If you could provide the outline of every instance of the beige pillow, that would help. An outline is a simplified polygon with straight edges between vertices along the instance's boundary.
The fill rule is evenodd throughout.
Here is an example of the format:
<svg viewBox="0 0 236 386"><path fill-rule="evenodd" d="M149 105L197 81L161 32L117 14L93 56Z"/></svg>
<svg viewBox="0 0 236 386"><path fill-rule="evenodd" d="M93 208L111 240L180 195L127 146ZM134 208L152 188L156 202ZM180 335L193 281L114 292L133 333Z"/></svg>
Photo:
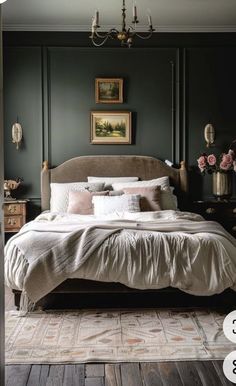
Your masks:
<svg viewBox="0 0 236 386"><path fill-rule="evenodd" d="M160 211L161 209L160 201L161 193L161 187L159 186L156 186L152 187L135 187L123 188L124 193L127 194L139 194L141 197L140 201L140 205L141 211Z"/></svg>
<svg viewBox="0 0 236 386"><path fill-rule="evenodd" d="M67 212L68 213L74 214L89 215L94 213L92 200L93 196L105 196L109 195L109 191L93 192L85 191L79 192L81 191L69 191L69 202Z"/></svg>

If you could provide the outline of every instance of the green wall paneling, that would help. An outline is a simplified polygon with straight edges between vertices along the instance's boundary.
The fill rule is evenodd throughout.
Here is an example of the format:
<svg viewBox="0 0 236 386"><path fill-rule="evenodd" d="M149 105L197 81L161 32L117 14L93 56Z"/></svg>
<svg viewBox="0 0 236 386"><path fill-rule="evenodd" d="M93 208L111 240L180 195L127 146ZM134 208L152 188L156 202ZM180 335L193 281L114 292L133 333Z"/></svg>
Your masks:
<svg viewBox="0 0 236 386"><path fill-rule="evenodd" d="M210 47L206 48L188 48L186 61L188 82L186 90L187 104L187 126L188 138L187 149L189 164L196 165L196 160L201 152L221 154L223 152L227 152L230 144L236 137L235 100L236 80L236 73L235 69L236 55L236 47L221 47L215 48ZM207 150L204 138L204 127L209 121L214 125L216 132L215 146ZM202 183L202 192L205 197L211 195L212 189L212 177L208 175L203 178L194 179L198 186ZM193 185L194 191L199 194Z"/></svg>
<svg viewBox="0 0 236 386"><path fill-rule="evenodd" d="M41 49L36 47L8 47L4 53L4 139L5 161L5 178L10 179L23 176L24 182L16 193L17 194L24 197L40 197L40 171L42 159L42 91L41 60ZM23 142L19 150L16 150L16 145L12 143L11 132L12 125L16 120L18 117L23 129Z"/></svg>
<svg viewBox="0 0 236 386"><path fill-rule="evenodd" d="M40 202L40 167L43 159L49 159L51 165L55 166L67 159L78 155L91 154L148 154L164 159L168 158L178 163L182 159L186 159L193 170L196 165L196 160L201 152L206 150L203 133L205 125L210 119L216 128L216 148L211 149L219 153L224 150L235 137L234 96L236 81L235 74L236 34L155 34L153 39L129 50L111 47L100 48L88 47L90 43L85 33L74 33L4 32L5 47L4 51L5 121L5 178L23 177L25 182L18 192L20 196L31 197L37 209ZM127 110L133 113L134 140L132 145L90 145L90 114L91 110ZM95 104L94 85L95 77L124 77L125 104L117 105ZM203 178L194 171L191 180L192 196L197 199L211 194L211 177ZM24 130L24 145L18 152L11 142L11 127L18 114Z"/></svg>
<svg viewBox="0 0 236 386"><path fill-rule="evenodd" d="M101 51L96 49L66 48L49 48L50 64L49 81L50 85L49 96L49 114L50 118L49 131L49 150L50 160L53 165L57 165L67 159L78 155L99 154L138 154L155 155L161 158L172 158L172 75L171 62L175 62L176 50L167 49L137 50L121 50L109 49ZM122 110L133 111L133 145L90 145L90 114L91 110ZM95 77L124 77L124 104L95 104Z"/></svg>

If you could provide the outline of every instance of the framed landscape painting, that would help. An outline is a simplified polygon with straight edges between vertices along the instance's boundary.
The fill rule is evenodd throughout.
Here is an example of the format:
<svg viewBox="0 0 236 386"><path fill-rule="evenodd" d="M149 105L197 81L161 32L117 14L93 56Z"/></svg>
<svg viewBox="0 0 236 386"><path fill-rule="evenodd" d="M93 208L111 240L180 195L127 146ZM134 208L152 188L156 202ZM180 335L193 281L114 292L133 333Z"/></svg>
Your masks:
<svg viewBox="0 0 236 386"><path fill-rule="evenodd" d="M91 144L131 144L131 112L123 111L112 111L107 112L105 111L92 111L91 114Z"/></svg>
<svg viewBox="0 0 236 386"><path fill-rule="evenodd" d="M96 103L123 103L123 79L121 78L96 78L95 83L95 95Z"/></svg>

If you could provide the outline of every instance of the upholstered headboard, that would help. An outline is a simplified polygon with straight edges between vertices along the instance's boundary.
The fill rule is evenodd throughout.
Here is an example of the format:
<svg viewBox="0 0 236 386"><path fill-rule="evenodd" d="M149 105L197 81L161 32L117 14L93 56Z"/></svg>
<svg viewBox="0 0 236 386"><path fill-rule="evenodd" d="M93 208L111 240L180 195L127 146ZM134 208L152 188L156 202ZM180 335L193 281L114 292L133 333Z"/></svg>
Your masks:
<svg viewBox="0 0 236 386"><path fill-rule="evenodd" d="M50 207L50 183L53 182L61 183L66 182L80 182L87 181L88 176L107 177L130 176L137 176L141 180L148 180L164 176L169 176L171 184L176 188L176 193L180 198L187 194L188 190L188 181L186 168L184 160L182 161L179 169L170 167L163 162L155 158L146 156L121 155L107 156L99 156L82 156L71 159L54 168L50 169L46 160L43 164L43 168L41 174L41 204L42 210L48 210Z"/></svg>

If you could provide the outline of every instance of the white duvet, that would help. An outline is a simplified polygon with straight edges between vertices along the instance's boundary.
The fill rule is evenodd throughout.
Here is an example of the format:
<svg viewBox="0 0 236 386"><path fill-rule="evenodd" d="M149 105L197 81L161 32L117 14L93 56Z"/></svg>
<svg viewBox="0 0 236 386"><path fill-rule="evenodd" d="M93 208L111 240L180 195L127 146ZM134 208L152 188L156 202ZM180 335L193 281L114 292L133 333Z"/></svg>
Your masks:
<svg viewBox="0 0 236 386"><path fill-rule="evenodd" d="M133 288L146 289L156 289L170 286L178 288L188 293L198 295L210 295L221 292L228 287L236 290L236 240L230 235L217 223L204 221L202 217L193 213L176 211L159 211L161 212L117 213L101 217L50 213L43 213L33 221L25 225L18 234L12 237L7 244L5 250L5 273L6 283L9 287L25 291L30 299L35 302L48 293L67 278L81 278L107 282L119 282Z"/></svg>

